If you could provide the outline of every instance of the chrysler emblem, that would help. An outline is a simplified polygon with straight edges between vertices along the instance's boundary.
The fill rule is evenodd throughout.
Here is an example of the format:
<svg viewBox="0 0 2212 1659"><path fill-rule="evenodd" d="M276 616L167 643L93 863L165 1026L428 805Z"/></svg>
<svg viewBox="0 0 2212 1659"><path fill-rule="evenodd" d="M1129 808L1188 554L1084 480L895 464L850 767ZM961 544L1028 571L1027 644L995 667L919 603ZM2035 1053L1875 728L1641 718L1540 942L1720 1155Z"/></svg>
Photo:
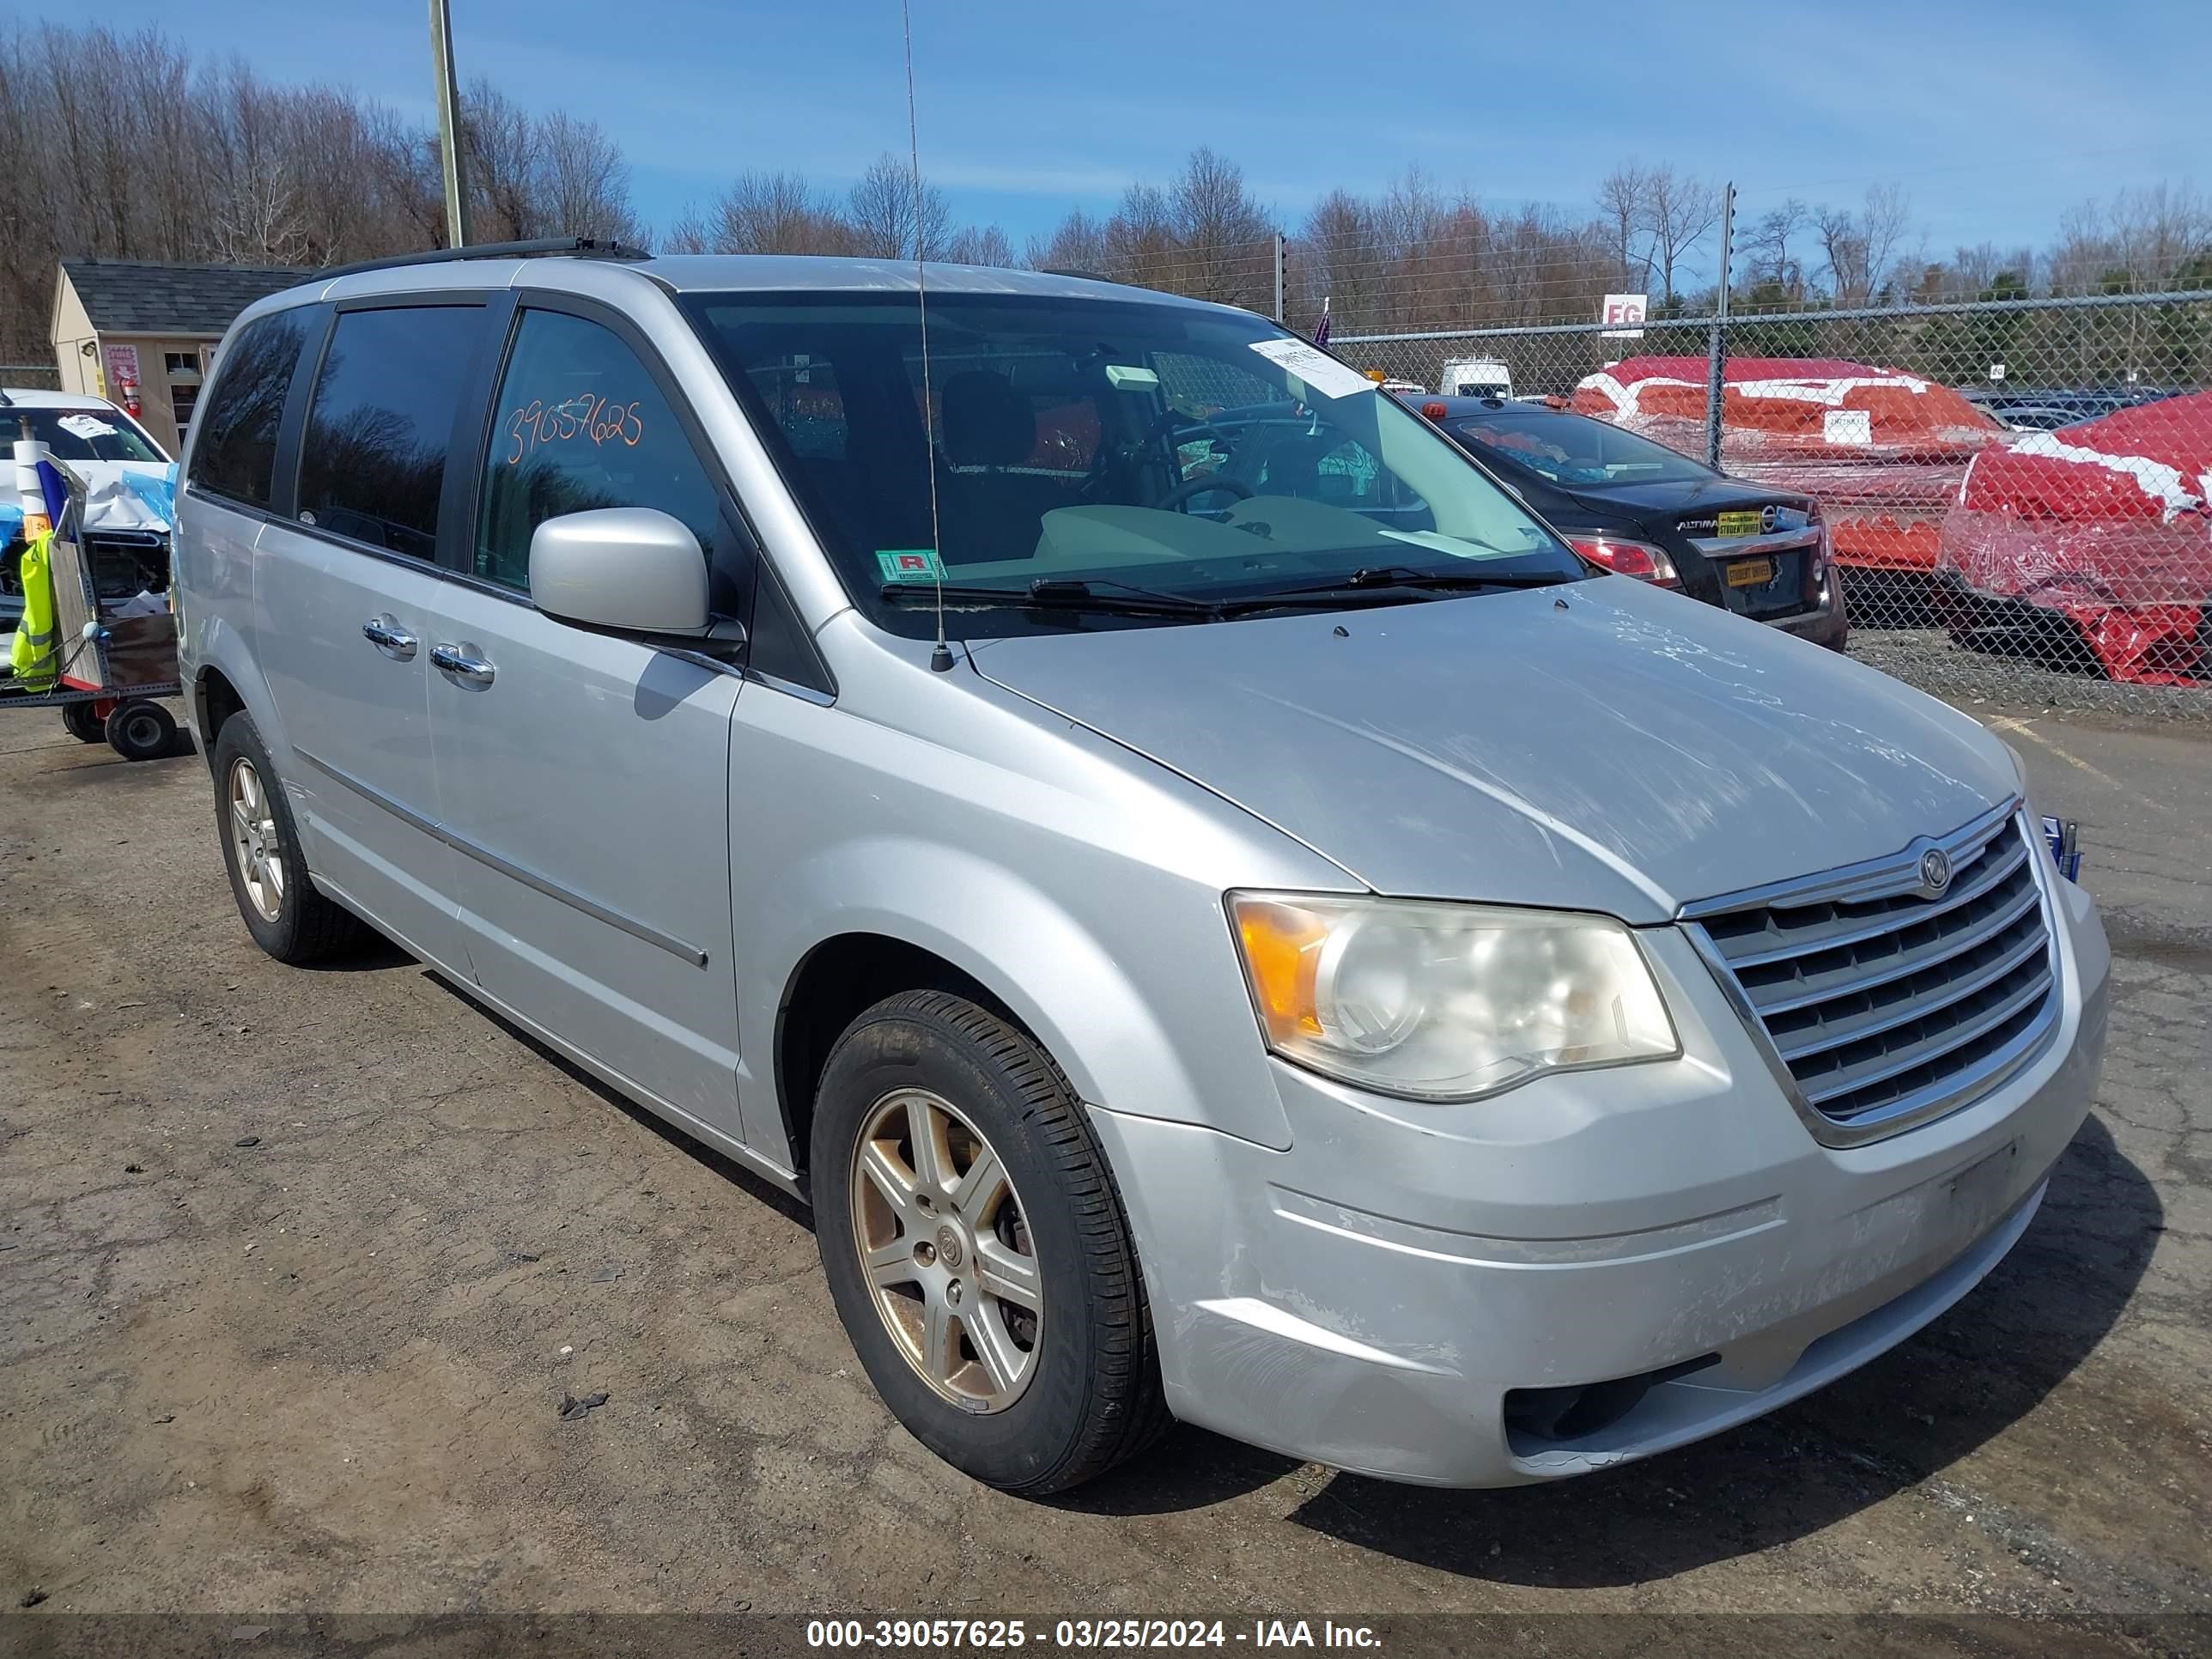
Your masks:
<svg viewBox="0 0 2212 1659"><path fill-rule="evenodd" d="M1947 890L1952 877L1951 860L1942 848L1930 847L1920 854L1917 867L1922 890L1929 897L1939 897Z"/></svg>

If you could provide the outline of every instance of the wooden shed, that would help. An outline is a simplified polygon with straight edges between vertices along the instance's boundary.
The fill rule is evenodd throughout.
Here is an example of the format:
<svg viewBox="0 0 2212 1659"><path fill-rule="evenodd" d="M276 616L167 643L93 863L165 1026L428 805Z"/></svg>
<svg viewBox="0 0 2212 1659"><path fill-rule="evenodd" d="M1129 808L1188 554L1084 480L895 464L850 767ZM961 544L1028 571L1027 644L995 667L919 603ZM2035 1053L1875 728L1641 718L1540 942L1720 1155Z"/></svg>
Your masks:
<svg viewBox="0 0 2212 1659"><path fill-rule="evenodd" d="M174 457L179 455L216 343L240 312L257 299L307 279L311 272L293 268L174 264L92 258L64 258L56 286L52 331L62 390L124 402L124 381L133 379L138 390L140 420Z"/></svg>

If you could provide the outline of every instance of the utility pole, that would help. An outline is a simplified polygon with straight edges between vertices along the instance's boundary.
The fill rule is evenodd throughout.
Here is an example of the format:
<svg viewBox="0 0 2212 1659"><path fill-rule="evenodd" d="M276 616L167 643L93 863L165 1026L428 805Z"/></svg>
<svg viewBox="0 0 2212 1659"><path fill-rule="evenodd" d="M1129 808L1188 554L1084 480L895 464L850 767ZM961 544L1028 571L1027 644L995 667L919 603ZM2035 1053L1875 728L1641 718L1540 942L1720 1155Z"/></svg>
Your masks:
<svg viewBox="0 0 2212 1659"><path fill-rule="evenodd" d="M1723 436L1727 321L1729 315L1733 224L1736 191L1732 181L1726 185L1721 224L1720 276L1715 318L1709 329L1709 368L1706 420L1706 459L1710 466L1719 469Z"/></svg>
<svg viewBox="0 0 2212 1659"><path fill-rule="evenodd" d="M462 173L458 89L454 67L447 0L428 0L436 95L440 155L442 172L447 243L452 248L469 246L467 201Z"/></svg>
<svg viewBox="0 0 2212 1659"><path fill-rule="evenodd" d="M1285 319L1285 237L1278 230L1273 239L1273 319L1281 325Z"/></svg>

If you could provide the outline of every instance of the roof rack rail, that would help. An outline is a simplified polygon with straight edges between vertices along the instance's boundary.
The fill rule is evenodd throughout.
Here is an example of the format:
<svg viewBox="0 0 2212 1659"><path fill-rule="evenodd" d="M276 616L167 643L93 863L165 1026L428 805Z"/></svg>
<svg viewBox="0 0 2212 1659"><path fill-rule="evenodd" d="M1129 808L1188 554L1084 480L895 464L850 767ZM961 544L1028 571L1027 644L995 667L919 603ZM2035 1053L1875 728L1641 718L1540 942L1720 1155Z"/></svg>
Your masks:
<svg viewBox="0 0 2212 1659"><path fill-rule="evenodd" d="M443 248L366 260L310 273L316 281L362 273L416 265L487 258L563 256L629 260L651 258L650 252L612 240L582 237L566 237L471 245L458 248Z"/></svg>

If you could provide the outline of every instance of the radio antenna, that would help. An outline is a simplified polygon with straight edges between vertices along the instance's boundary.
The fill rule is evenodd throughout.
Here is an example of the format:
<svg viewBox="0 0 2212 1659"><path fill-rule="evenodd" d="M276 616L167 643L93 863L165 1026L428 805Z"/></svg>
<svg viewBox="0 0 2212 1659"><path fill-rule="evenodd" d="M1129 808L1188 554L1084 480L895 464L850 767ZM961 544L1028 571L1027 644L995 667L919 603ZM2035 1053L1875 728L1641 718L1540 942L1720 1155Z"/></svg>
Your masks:
<svg viewBox="0 0 2212 1659"><path fill-rule="evenodd" d="M927 325L922 179L920 169L908 0L901 0L909 136L911 194L908 216L913 234L921 340L921 349L927 463L930 493L932 573L935 588L935 645L929 662L932 672L948 672L955 665L945 633L933 401Z"/></svg>

